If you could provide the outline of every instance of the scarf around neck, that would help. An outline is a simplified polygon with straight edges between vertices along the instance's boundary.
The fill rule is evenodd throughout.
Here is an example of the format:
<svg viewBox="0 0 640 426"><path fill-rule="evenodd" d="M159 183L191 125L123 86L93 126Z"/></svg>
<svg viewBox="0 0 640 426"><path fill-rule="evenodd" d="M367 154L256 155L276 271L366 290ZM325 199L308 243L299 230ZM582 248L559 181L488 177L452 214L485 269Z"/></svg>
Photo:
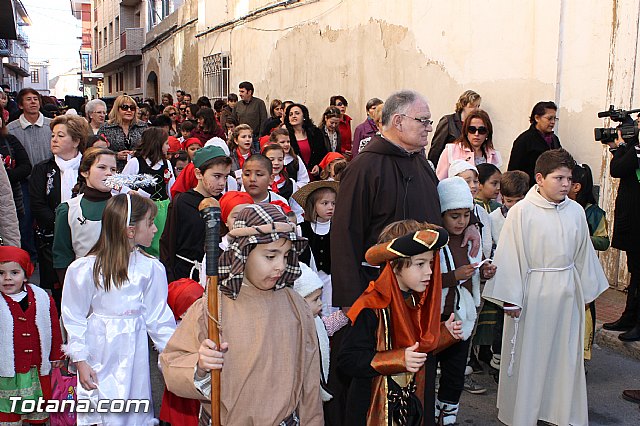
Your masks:
<svg viewBox="0 0 640 426"><path fill-rule="evenodd" d="M82 154L79 151L76 156L69 160L65 160L56 155L54 156L54 160L60 170L61 176L61 186L60 190L61 198L61 202L65 202L71 198L73 187L77 184L78 170L82 158Z"/></svg>

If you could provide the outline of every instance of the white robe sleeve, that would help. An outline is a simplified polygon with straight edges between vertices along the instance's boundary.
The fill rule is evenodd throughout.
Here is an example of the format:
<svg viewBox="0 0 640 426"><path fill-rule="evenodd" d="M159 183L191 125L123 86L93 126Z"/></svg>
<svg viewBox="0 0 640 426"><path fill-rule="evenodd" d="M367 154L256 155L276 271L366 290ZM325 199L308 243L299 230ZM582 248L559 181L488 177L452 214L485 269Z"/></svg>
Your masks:
<svg viewBox="0 0 640 426"><path fill-rule="evenodd" d="M146 309L145 314L145 321L148 333L158 351L162 352L176 328L176 323L172 312L167 303L168 287L164 266L157 260L153 259L152 264L150 278L144 291L143 300Z"/></svg>
<svg viewBox="0 0 640 426"><path fill-rule="evenodd" d="M609 287L609 284L592 243L586 220L582 216L581 225L581 232L583 237L579 245L574 262L583 294L585 303L589 303L593 301Z"/></svg>
<svg viewBox="0 0 640 426"><path fill-rule="evenodd" d="M522 309L524 300L524 288L528 267L523 244L525 236L522 232L522 215L520 206L516 205L510 211L500 234L500 242L495 253L493 264L498 268L494 277L488 281L482 294L483 298L501 306L508 303L518 306Z"/></svg>
<svg viewBox="0 0 640 426"><path fill-rule="evenodd" d="M310 180L308 172L304 162L300 156L297 156L299 165L297 176L297 182L299 187L302 187L310 182Z"/></svg>
<svg viewBox="0 0 640 426"><path fill-rule="evenodd" d="M63 287L61 311L62 321L67 334L67 343L63 348L65 354L69 356L73 362L84 361L88 359L89 351L85 342L87 327L87 318L90 312L92 300L94 295L97 290L93 278L93 262L85 257L77 260L71 263L67 270Z"/></svg>

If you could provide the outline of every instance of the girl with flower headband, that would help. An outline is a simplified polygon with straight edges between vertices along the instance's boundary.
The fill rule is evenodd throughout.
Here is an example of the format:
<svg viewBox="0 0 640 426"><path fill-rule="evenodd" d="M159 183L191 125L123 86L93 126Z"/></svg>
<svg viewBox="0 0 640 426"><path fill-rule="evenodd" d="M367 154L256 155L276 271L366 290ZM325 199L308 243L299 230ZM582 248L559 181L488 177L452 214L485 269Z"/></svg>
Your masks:
<svg viewBox="0 0 640 426"><path fill-rule="evenodd" d="M133 156L127 163L122 172L125 175L147 174L155 177L155 183L137 188L138 193L154 201L158 209L158 213L155 219L155 224L158 231L150 247L145 249L149 254L159 257L159 241L165 226L168 206L170 202L170 190L175 180L175 174L171 163L166 159L169 148L168 135L162 128L151 127L143 132L140 145L136 149Z"/></svg>
<svg viewBox="0 0 640 426"><path fill-rule="evenodd" d="M65 352L76 365L78 373L77 400L89 400L93 409L98 400L131 399L151 400L151 389L149 369L148 336L152 339L157 350L161 352L175 329L175 319L167 303L167 285L165 269L159 261L138 248L150 245L157 230L153 222L157 207L151 200L135 194L118 195L109 200L105 208L99 239L87 256L76 260L68 268L62 296L62 318L69 342L64 347ZM153 414L149 412L98 413L92 410L88 413L78 413L78 425L111 424L145 425L153 423Z"/></svg>
<svg viewBox="0 0 640 426"><path fill-rule="evenodd" d="M320 363L315 324L310 310L305 301L290 287L301 274L297 256L306 245L306 240L295 233L295 228L278 207L268 204L251 204L240 211L229 234L231 246L219 258L220 290L225 297L220 297L220 349L207 337L207 322L208 316L206 298L198 299L187 313L160 358L167 389L179 396L201 400L201 424L208 424L210 417L210 370L220 368L220 420L225 426L282 424L320 426L324 424L320 392ZM261 400L269 403L257 404Z"/></svg>

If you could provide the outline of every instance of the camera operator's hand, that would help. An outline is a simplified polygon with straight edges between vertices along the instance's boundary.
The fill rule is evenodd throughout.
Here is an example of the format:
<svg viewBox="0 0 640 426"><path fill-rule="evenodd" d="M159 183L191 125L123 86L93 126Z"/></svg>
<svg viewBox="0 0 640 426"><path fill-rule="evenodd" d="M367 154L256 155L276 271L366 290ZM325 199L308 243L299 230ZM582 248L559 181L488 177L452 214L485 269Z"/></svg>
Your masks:
<svg viewBox="0 0 640 426"><path fill-rule="evenodd" d="M622 134L620 130L617 131L618 137L615 141L607 143L610 149L614 149L618 148L620 144L625 142L623 138L622 139Z"/></svg>

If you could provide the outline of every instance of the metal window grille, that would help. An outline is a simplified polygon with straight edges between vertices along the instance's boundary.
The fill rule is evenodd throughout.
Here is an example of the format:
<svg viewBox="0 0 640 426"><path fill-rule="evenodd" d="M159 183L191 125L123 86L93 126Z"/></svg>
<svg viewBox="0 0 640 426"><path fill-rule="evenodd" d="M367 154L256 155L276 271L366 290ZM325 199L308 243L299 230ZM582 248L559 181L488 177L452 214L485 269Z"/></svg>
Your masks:
<svg viewBox="0 0 640 426"><path fill-rule="evenodd" d="M207 56L203 58L203 78L204 94L211 99L226 99L229 93L230 83L230 73L231 59L228 53L219 53Z"/></svg>

